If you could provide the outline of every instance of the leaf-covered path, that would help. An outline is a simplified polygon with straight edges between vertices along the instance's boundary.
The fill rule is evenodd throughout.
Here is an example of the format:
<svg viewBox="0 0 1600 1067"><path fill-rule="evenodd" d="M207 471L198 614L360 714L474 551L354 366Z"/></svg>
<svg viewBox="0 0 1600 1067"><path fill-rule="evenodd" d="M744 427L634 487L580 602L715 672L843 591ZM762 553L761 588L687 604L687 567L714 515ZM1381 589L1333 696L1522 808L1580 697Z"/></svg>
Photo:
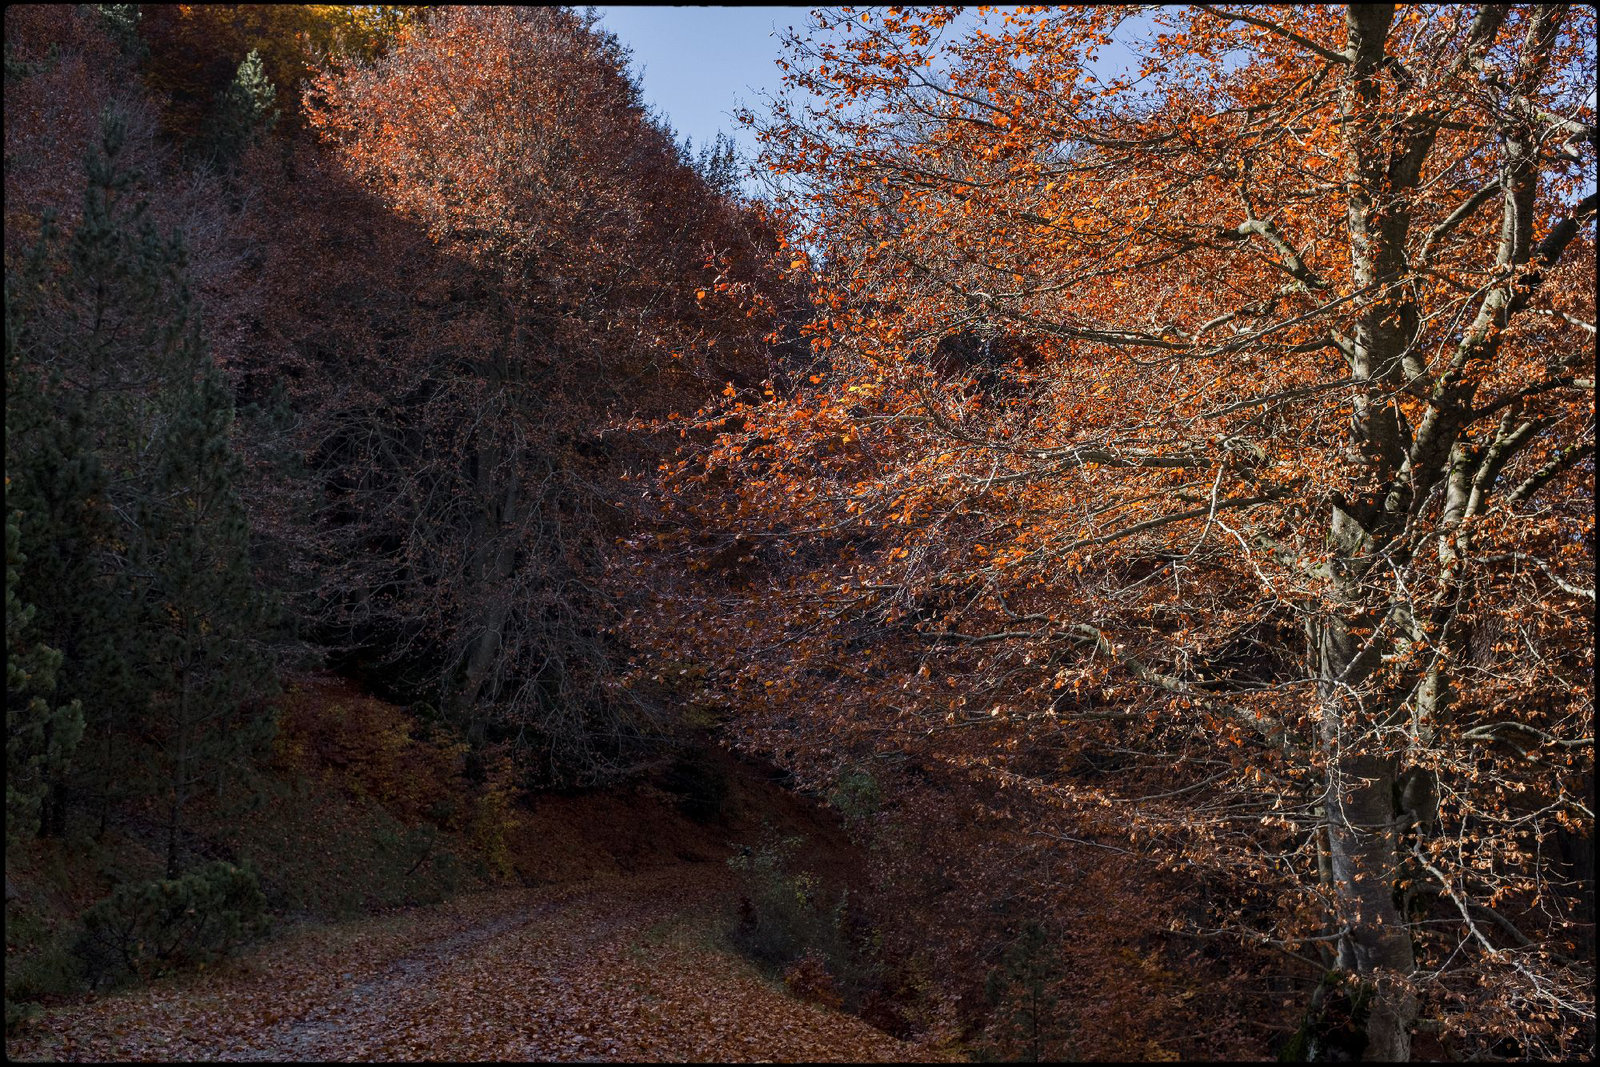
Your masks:
<svg viewBox="0 0 1600 1067"><path fill-rule="evenodd" d="M219 970L50 1009L28 1032L6 1042L9 1057L34 1060L434 1060L917 1061L937 1053L893 1038L853 1017L796 1000L707 937L728 881L712 864L688 864L601 881L475 895L438 908L297 931Z"/></svg>

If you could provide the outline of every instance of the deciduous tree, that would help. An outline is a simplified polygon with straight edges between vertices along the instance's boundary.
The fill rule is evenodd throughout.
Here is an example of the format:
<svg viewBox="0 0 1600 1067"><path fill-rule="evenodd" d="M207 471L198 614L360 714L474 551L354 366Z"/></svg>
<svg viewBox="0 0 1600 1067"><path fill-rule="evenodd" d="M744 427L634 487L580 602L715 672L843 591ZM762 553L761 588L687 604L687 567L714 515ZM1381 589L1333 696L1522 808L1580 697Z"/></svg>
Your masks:
<svg viewBox="0 0 1600 1067"><path fill-rule="evenodd" d="M753 708L750 736L815 767L841 751L919 747L1062 804L1066 830L1110 832L1188 870L1228 871L1242 894L1193 931L1269 943L1350 979L1366 1056L1403 1060L1423 1023L1456 1041L1535 1054L1592 1038L1592 915L1578 870L1592 833L1594 14L1566 5L1308 8L1290 26L1278 8L1205 6L1153 13L1124 8L1023 9L961 35L951 10L828 11L790 45L789 88L760 132L798 228L793 265L819 278L810 362L709 412L700 426L723 432L670 481L684 520L714 527L750 564L715 598L664 573L676 627L721 650L729 695ZM1138 47L1137 69L1106 75L1096 56L1116 39ZM1049 742L1052 760L1030 765L1025 750Z"/></svg>
<svg viewBox="0 0 1600 1067"><path fill-rule="evenodd" d="M726 191L713 190L680 154L670 133L648 117L626 72L626 53L585 16L558 10L451 9L439 12L373 65L328 73L318 81L310 118L352 178L434 243L432 276L419 278L416 261L383 262L392 277L407 272L432 325L423 344L385 340L375 362L354 370L387 392L377 406L323 410L324 451L340 469L341 493L360 517L338 525L334 535L386 546L372 561L385 575L351 574L343 601L436 662L439 698L481 742L493 728L544 747L547 774L590 780L628 762L621 754L656 710L616 683L622 659L607 555L629 511L621 478L650 462L651 450L621 428L629 419L699 402L709 368L746 367L764 354L761 317L708 306L708 295L757 278L766 262L754 249L760 233Z"/></svg>

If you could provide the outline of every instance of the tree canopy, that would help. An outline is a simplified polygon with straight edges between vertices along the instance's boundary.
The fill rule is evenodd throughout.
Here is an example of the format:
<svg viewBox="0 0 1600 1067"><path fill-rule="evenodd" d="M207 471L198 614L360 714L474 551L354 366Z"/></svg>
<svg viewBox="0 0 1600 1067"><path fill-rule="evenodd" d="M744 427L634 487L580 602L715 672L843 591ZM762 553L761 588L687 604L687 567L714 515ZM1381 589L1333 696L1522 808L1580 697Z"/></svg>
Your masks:
<svg viewBox="0 0 1600 1067"><path fill-rule="evenodd" d="M847 752L917 749L1054 798L1094 832L1147 842L1181 869L1229 869L1248 899L1206 925L1314 958L1361 983L1367 1056L1405 1059L1419 1017L1558 1044L1581 1017L1591 969L1572 956L1574 842L1592 817L1594 13L1560 6L1423 8L1359 5L1301 11L1291 27L1274 8L1021 8L990 29L956 33L953 10L828 10L791 43L786 89L757 127L818 283L809 364L707 411L701 426L736 428L676 468L680 514L756 547L739 590L713 600L684 590L673 630L727 641L726 682L775 748L821 732ZM1136 69L1103 78L1093 60L1118 35L1146 42ZM1095 753L1123 753L1115 779L1070 771ZM1054 758L1029 761L1017 749L1045 743Z"/></svg>

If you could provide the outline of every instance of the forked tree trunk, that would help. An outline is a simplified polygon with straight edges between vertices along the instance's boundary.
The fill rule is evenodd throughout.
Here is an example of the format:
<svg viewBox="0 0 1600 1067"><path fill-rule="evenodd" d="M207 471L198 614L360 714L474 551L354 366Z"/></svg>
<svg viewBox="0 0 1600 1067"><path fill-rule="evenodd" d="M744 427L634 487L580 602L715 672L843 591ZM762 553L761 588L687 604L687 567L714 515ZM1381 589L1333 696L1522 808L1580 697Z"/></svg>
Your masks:
<svg viewBox="0 0 1600 1067"><path fill-rule="evenodd" d="M1414 947L1393 893L1399 866L1398 837L1404 825L1396 804L1397 758L1373 749L1381 728L1398 728L1400 710L1364 686L1379 665L1380 649L1357 638L1349 628L1360 618L1374 639L1379 618L1362 610L1372 591L1363 588L1381 546L1392 542L1403 523L1406 446L1390 397L1405 375L1403 355L1417 328L1417 307L1403 295L1374 301L1355 318L1345 353L1356 388L1353 398L1354 451L1364 465L1369 496L1335 506L1329 531L1336 616L1319 626L1314 649L1322 714L1321 741L1327 776L1324 798L1328 853L1327 873L1343 931L1338 943L1337 968L1357 979L1357 1002L1365 1007L1366 1060L1408 1061L1418 1001L1405 987L1415 969ZM1409 216L1402 193L1416 185L1434 135L1426 128L1391 130L1381 109L1386 42L1396 15L1395 5L1362 4L1347 7L1346 78L1341 107L1349 161L1346 221L1350 238L1350 282L1357 287L1389 285L1406 276Z"/></svg>

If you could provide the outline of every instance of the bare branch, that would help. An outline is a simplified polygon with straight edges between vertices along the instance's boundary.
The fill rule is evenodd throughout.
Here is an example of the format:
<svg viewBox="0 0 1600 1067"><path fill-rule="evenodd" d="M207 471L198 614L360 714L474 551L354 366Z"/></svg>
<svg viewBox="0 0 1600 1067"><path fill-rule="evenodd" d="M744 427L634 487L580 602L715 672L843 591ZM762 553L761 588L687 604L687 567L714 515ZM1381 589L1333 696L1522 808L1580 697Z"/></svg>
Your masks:
<svg viewBox="0 0 1600 1067"><path fill-rule="evenodd" d="M1219 8L1215 5L1200 4L1195 6L1203 13L1227 21L1241 22L1258 27L1294 43L1333 63L1348 64L1353 60L1347 55L1328 48L1290 29L1254 15Z"/></svg>
<svg viewBox="0 0 1600 1067"><path fill-rule="evenodd" d="M1527 500L1551 480L1585 456L1593 454L1595 446L1593 440L1574 443L1558 451L1555 456L1508 495L1503 506L1509 508Z"/></svg>
<svg viewBox="0 0 1600 1067"><path fill-rule="evenodd" d="M1417 267L1425 266L1429 261L1429 254L1434 243L1447 235L1491 199L1501 188L1500 182L1497 178L1481 188L1464 202L1444 220L1427 234L1417 255L1416 262Z"/></svg>

